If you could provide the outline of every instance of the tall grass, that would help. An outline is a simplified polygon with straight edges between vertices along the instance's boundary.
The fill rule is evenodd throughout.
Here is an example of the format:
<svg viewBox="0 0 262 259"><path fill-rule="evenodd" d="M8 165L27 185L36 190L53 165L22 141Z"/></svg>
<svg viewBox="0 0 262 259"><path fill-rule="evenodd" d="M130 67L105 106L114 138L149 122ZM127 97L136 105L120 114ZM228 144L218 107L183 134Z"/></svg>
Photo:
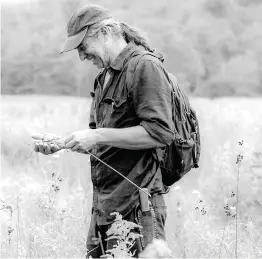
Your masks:
<svg viewBox="0 0 262 259"><path fill-rule="evenodd" d="M65 135L75 130L88 127L89 100L57 97L16 97L2 96L1 131L1 208L0 212L1 226L1 257L85 257L85 239L89 224L92 201L92 189L88 156L69 152L60 152L49 157L30 152L32 148L30 134L34 132L48 132L60 135ZM194 99L192 102L197 111L200 121L202 140L202 154L200 168L191 172L175 185L165 197L168 208L167 227L166 225L168 243L175 257L262 257L262 239L260 234L262 229L262 177L262 102L258 99L224 99L216 100ZM238 155L243 156L243 160L236 165ZM240 140L244 140L244 146L238 144Z"/></svg>

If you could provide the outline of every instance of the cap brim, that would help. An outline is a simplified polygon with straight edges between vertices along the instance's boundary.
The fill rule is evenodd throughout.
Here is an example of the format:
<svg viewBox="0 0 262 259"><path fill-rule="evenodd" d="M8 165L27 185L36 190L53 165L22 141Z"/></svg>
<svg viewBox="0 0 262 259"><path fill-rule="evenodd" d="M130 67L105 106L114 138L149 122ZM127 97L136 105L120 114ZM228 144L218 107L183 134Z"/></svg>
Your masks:
<svg viewBox="0 0 262 259"><path fill-rule="evenodd" d="M88 28L86 28L86 29L77 34L76 35L67 37L60 52L61 55L64 52L70 51L78 47L84 38L86 34Z"/></svg>

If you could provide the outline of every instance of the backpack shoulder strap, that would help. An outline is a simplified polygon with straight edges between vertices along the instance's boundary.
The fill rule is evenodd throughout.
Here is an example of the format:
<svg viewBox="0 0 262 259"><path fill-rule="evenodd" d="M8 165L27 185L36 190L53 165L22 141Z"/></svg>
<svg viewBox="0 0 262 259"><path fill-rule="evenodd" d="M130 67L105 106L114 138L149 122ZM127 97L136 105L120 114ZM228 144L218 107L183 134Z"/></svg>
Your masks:
<svg viewBox="0 0 262 259"><path fill-rule="evenodd" d="M127 65L126 77L127 87L128 93L131 88L131 83L133 80L135 71L139 62L143 56L148 54L148 52L144 51L137 51L131 58L129 61Z"/></svg>
<svg viewBox="0 0 262 259"><path fill-rule="evenodd" d="M155 53L144 50L138 50L140 51L136 51L130 59L127 65L126 77L127 87L128 92L131 88L131 82L133 82L134 74L139 63L142 58L147 55L158 59L162 59L162 56L160 56L158 57Z"/></svg>

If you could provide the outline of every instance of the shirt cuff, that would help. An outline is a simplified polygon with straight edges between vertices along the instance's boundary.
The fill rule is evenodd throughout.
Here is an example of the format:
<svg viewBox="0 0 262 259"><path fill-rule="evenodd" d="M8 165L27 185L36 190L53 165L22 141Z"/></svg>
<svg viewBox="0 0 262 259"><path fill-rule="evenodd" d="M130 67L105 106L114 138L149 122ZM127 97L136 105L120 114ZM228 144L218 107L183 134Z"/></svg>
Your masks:
<svg viewBox="0 0 262 259"><path fill-rule="evenodd" d="M159 142L165 144L165 145L169 145L173 142L174 138L174 133L173 131L169 129L164 127L156 122L154 122L142 121L140 124L141 126L145 128L145 129L149 134L150 136Z"/></svg>

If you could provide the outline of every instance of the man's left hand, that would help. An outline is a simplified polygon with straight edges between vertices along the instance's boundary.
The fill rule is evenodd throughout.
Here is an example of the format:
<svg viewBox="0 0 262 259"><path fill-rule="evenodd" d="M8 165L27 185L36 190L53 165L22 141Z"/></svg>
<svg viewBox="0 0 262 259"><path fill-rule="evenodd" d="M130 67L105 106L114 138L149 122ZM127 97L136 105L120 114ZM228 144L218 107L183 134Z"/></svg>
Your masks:
<svg viewBox="0 0 262 259"><path fill-rule="evenodd" d="M67 137L65 139L65 144L67 149L71 149L72 151L76 151L82 153L87 150L91 148L96 144L97 144L97 135L96 131L92 129L87 129L89 130L83 130L74 132Z"/></svg>

